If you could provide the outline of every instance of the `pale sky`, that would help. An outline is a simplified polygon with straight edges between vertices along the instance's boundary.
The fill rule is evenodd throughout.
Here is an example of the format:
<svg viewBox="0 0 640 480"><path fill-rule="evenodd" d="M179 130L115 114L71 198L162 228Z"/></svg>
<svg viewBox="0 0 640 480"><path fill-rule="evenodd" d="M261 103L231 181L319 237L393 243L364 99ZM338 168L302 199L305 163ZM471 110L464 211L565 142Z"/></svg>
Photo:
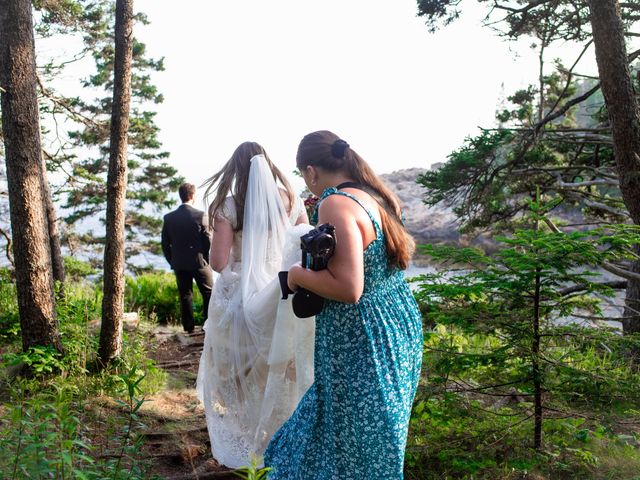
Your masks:
<svg viewBox="0 0 640 480"><path fill-rule="evenodd" d="M481 24L484 9L475 2L466 2L463 18L432 35L417 14L417 0L271 0L187 0L172 2L165 0L135 0L134 9L148 14L150 26L136 25L134 34L146 43L150 56L165 57L166 71L152 75L166 102L155 107L164 149L172 153L169 161L187 180L198 185L222 167L238 144L248 139L261 143L274 161L291 179L298 192L303 189L302 179L293 176L297 144L306 133L326 128L340 135L380 173L444 162L448 154L461 146L466 136L478 134L478 126L494 127L494 113L505 96L538 80L537 52L530 48L531 39L516 45L505 42ZM58 57L78 52L80 44L67 36L37 43L38 55ZM70 66L58 79L61 89L78 90L78 77L86 77L93 69L88 60ZM569 44L556 49L569 65L579 50ZM593 49L585 55L581 73L595 73Z"/></svg>
<svg viewBox="0 0 640 480"><path fill-rule="evenodd" d="M198 185L222 167L238 144L249 139L263 144L273 161L291 177L298 191L303 190L302 180L292 175L298 143L304 135L314 130L329 129L341 136L380 173L444 162L448 154L461 146L466 136L477 135L479 126L494 127L494 114L501 101L516 90L537 81L537 53L530 48L531 39L516 45L503 41L480 23L484 10L474 2L466 2L464 17L432 35L417 14L417 0L322 0L185 0L179 3L159 0L136 0L134 10L145 12L152 23L148 26L137 25L134 34L146 44L151 57L165 57L166 71L152 75L166 102L155 107L165 149L172 153L169 161L187 180ZM39 44L43 54L59 52L60 44ZM76 89L78 71L69 70L65 75ZM559 55L577 54L574 47L562 46ZM593 50L585 55L584 64L593 65ZM73 51L72 41L61 38L68 50Z"/></svg>
<svg viewBox="0 0 640 480"><path fill-rule="evenodd" d="M380 173L441 162L470 135L477 134L477 126L493 126L495 111L501 98L537 79L536 54L527 47L520 49L525 55L518 58L510 46L481 26L479 9L435 34L430 34L417 13L416 0L381 1L377 0L274 0L183 1L179 4L155 0L137 0L135 8L147 13L152 25L137 28L136 35L146 42L151 55L166 57L166 72L154 76L157 84L166 97L157 117L165 147L171 152L171 162L190 181L198 185L225 164L240 141L251 140L261 143L274 161L288 174L294 169L297 144L306 133L325 128L340 135Z"/></svg>

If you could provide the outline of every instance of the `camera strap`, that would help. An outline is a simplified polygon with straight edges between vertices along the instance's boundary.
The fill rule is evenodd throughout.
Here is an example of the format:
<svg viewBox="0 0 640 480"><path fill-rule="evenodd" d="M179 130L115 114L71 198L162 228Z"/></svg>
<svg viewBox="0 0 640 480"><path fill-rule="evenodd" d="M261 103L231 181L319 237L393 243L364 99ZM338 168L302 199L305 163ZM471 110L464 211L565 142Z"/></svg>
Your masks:
<svg viewBox="0 0 640 480"><path fill-rule="evenodd" d="M361 190L368 194L381 205L384 207L385 203L381 199L379 194L371 189L371 188L358 183L354 182L347 181L340 184L335 187L338 191L344 188L353 188Z"/></svg>
<svg viewBox="0 0 640 480"><path fill-rule="evenodd" d="M335 187L338 191L344 188L354 188L362 190L366 192L367 192L367 189L362 185L358 183L354 182L351 182L347 181L349 182L344 182L340 184Z"/></svg>
<svg viewBox="0 0 640 480"><path fill-rule="evenodd" d="M400 223L404 225L404 219L400 217L394 212L390 210L387 203L381 199L379 194L377 192L373 192L371 188L366 187L361 184L354 182L347 181L340 184L335 187L338 191L344 188L352 188L359 189L372 196L383 208L389 212L400 221Z"/></svg>

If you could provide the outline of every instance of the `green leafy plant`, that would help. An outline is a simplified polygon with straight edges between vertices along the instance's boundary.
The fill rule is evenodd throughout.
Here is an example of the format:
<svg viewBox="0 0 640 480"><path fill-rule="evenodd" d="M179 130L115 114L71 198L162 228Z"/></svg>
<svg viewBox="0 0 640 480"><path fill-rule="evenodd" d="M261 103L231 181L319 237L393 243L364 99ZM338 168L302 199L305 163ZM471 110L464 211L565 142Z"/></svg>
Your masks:
<svg viewBox="0 0 640 480"><path fill-rule="evenodd" d="M601 278L598 267L604 263L636 258L630 247L640 241L640 228L628 225L613 225L587 232L564 233L544 228L547 211L554 203L531 202L529 214L521 227L508 237L499 238L503 247L490 256L476 249L426 246L422 249L443 268L439 272L418 277L415 294L426 317L437 326L426 332L424 366L426 376L419 390L412 418L407 464L418 471L424 462L442 476L467 475L483 479L483 472L497 472L504 468L549 470L549 450L564 460L553 464L556 471L562 463L583 474L596 468L598 456L580 439L599 427L597 420L578 429L573 427L557 428L559 419L580 419L584 411L593 412L594 418L611 418L611 407L620 409L635 405L640 397L640 377L627 354L639 340L631 336L623 336L605 324L599 299L614 293L610 285ZM600 439L599 444L614 445L611 439Z"/></svg>
<svg viewBox="0 0 640 480"><path fill-rule="evenodd" d="M70 256L63 257L65 273L67 281L77 282L97 273L99 271L89 262L83 261Z"/></svg>
<svg viewBox="0 0 640 480"><path fill-rule="evenodd" d="M49 346L36 346L28 349L27 351L18 353L10 353L6 354L5 359L10 366L16 366L20 364L24 364L28 368L30 372L37 376L54 373L56 371L61 371L64 365L61 359L62 355L54 348Z"/></svg>
<svg viewBox="0 0 640 480"><path fill-rule="evenodd" d="M136 329L125 331L121 360L104 371L93 374L87 366L96 354L101 298L100 286L83 281L70 281L65 287L65 296L58 301L56 307L65 355L40 346L22 353L19 336L4 335L0 353L0 479L42 478L103 480L109 478L121 480L149 478L146 460L140 456L141 439L136 433L142 424L139 411L144 395L161 387L166 380L166 373L156 368L148 355L150 332L154 325L142 317ZM0 303L10 306L0 313L0 324L5 327L19 322L11 317L13 309L17 310L13 280L9 278L9 282L0 282ZM23 370L30 376L16 376L10 365L19 363L30 367ZM96 397L104 398L96 403Z"/></svg>
<svg viewBox="0 0 640 480"><path fill-rule="evenodd" d="M137 396L142 392L140 385L145 376L139 374L136 367L132 367L127 373L118 376L123 384L126 395L125 400L118 400L117 403L124 408L128 419L123 429L121 440L121 446L112 471L112 479L115 480L121 477L123 459L133 460L135 466L135 455L139 449L140 445L140 439L134 438L134 431L135 427L145 427L141 424L138 412L146 399ZM128 470L131 475L131 465Z"/></svg>
<svg viewBox="0 0 640 480"><path fill-rule="evenodd" d="M256 457L252 456L251 463L247 468L241 469L234 471L234 475L245 480L266 480L269 472L272 469L268 467L264 468L259 468L260 460Z"/></svg>
<svg viewBox="0 0 640 480"><path fill-rule="evenodd" d="M12 277L12 272L5 268L0 268L0 340L11 340L17 338L20 330L15 284Z"/></svg>

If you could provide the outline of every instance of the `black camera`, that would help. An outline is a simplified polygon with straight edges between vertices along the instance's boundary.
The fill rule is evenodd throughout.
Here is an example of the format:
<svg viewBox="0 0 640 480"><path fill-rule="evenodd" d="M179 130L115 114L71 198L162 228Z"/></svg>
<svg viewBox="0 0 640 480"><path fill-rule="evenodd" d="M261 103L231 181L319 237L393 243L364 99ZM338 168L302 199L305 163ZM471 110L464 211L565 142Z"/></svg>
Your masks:
<svg viewBox="0 0 640 480"><path fill-rule="evenodd" d="M328 263L335 250L336 241L335 236L335 226L325 223L310 231L306 234L300 237L302 254L302 266L316 271L327 268Z"/></svg>
<svg viewBox="0 0 640 480"><path fill-rule="evenodd" d="M310 231L306 234L300 237L302 254L302 266L316 271L327 268L328 263L335 250L336 241L335 232L335 226L325 223ZM322 310L324 303L324 299L316 294L300 287L295 293L292 301L292 305L295 315L300 318L307 318L318 314ZM288 272L284 271L279 273L279 276L283 299L293 292L288 288L287 281Z"/></svg>

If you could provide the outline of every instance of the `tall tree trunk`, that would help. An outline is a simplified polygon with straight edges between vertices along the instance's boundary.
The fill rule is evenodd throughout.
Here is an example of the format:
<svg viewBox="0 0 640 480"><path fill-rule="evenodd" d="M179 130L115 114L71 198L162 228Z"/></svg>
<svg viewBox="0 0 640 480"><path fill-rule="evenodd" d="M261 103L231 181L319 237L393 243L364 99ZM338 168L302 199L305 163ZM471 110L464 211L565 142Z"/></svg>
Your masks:
<svg viewBox="0 0 640 480"><path fill-rule="evenodd" d="M46 171L46 164L43 159L42 169L43 181L43 193L46 210L49 235L49 239L51 254L53 281L58 282L58 292L59 298L64 298L64 293L65 273L63 259L61 249L61 243L57 220L57 216L52 198Z"/></svg>
<svg viewBox="0 0 640 480"><path fill-rule="evenodd" d="M536 266L535 273L534 296L532 331L532 343L531 348L532 370L534 393L534 449L539 451L542 447L543 421L542 375L542 371L540 363L541 331L540 333L541 307L541 268ZM538 188L536 192L535 202L540 202L540 189ZM540 227L538 219L533 226L537 232ZM537 263L539 254L536 248L533 252Z"/></svg>
<svg viewBox="0 0 640 480"><path fill-rule="evenodd" d="M111 127L109 169L107 183L106 238L104 260L104 294L102 308L102 320L100 336L99 363L104 366L120 354L122 337L122 324L124 305L124 288L125 242L124 229L127 177L127 156L130 100L131 96L131 83L133 8L133 0L116 0L114 85Z"/></svg>
<svg viewBox="0 0 640 480"><path fill-rule="evenodd" d="M615 157L623 200L634 223L640 226L640 115L628 65L628 60L624 37L624 28L620 13L620 7L617 0L589 0L590 16L600 81L612 128ZM626 296L626 305L623 324L625 334L640 332L640 281L629 278ZM633 262L631 270L640 273L640 262Z"/></svg>
<svg viewBox="0 0 640 480"><path fill-rule="evenodd" d="M38 345L52 346L62 351L55 312L54 293L46 213L43 198L42 160L36 78L32 9L30 0L0 0L0 75L2 120L7 170L7 176L17 293L23 344L23 350Z"/></svg>

